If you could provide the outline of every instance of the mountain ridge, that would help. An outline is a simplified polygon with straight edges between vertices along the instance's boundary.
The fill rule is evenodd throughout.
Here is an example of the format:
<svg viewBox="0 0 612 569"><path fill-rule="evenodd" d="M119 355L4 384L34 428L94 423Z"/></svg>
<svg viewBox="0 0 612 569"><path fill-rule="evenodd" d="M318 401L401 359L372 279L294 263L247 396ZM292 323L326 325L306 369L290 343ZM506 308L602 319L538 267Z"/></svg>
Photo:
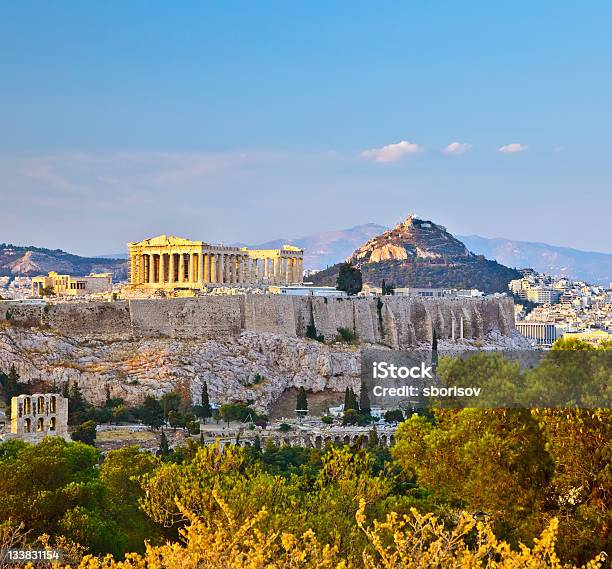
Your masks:
<svg viewBox="0 0 612 569"><path fill-rule="evenodd" d="M80 276L87 275L93 272L97 273L106 272L113 273L113 278L119 280L127 278L127 260L90 257L83 257L69 253L60 249L51 249L33 246L23 246L6 243L0 243L0 276L34 276L44 274L53 271Z"/></svg>

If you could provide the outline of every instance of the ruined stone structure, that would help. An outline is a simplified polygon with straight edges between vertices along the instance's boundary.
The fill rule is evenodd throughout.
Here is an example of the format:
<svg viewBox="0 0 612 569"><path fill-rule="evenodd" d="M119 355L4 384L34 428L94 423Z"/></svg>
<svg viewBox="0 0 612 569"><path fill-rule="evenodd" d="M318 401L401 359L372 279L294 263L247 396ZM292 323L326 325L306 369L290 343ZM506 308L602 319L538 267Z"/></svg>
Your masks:
<svg viewBox="0 0 612 569"><path fill-rule="evenodd" d="M12 398L11 407L11 424L10 437L32 442L37 442L46 436L59 436L69 440L67 427L68 415L68 400L55 393L23 395Z"/></svg>
<svg viewBox="0 0 612 569"><path fill-rule="evenodd" d="M49 272L47 276L41 276L33 277L32 282L32 295L36 297L44 296L48 292L58 296L79 296L96 293L112 292L112 273L102 273L98 274L92 273L87 276L81 276L61 275L56 272Z"/></svg>
<svg viewBox="0 0 612 569"><path fill-rule="evenodd" d="M177 338L181 339L214 340L237 338L242 331L277 334L293 337L305 337L307 328L311 322L326 340L336 339L339 327L348 329L363 343L383 345L396 349L406 349L431 340L434 329L439 339L483 339L492 331L508 337L515 329L513 300L507 297L492 297L448 300L388 296L376 298L331 298L252 294L231 296L204 296L193 298L147 299L101 302L63 303L40 305L0 305L0 319L27 326L37 326L52 329L68 336L107 339Z"/></svg>
<svg viewBox="0 0 612 569"><path fill-rule="evenodd" d="M259 283L265 284L302 283L303 250L286 244L281 249L267 250L251 250L244 248L220 245L213 245L200 241L193 241L173 236L160 235L160 236L128 244L129 256L129 274L130 284L136 288L169 290L176 289L202 289L208 285L221 284L237 285Z"/></svg>
<svg viewBox="0 0 612 569"><path fill-rule="evenodd" d="M322 449L329 445L352 445L361 444L364 448L368 443L372 427L338 427L320 428L284 433L268 430L255 433L263 447L270 442L277 446L298 446L306 448L313 448ZM242 437L217 437L205 438L203 443L208 446L218 444L222 450L227 445L250 446L254 444L254 434L244 432ZM379 444L384 447L394 446L396 426L385 426L377 427Z"/></svg>

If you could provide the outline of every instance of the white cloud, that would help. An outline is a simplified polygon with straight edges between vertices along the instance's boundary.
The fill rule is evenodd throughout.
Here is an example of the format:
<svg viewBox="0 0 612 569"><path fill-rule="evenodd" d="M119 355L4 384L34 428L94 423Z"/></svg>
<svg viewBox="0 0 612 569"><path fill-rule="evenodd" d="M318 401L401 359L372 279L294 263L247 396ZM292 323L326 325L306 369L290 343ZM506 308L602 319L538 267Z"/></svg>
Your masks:
<svg viewBox="0 0 612 569"><path fill-rule="evenodd" d="M499 152L504 153L510 154L519 153L527 150L529 146L519 143L511 143L501 146L498 150Z"/></svg>
<svg viewBox="0 0 612 569"><path fill-rule="evenodd" d="M465 153L471 149L472 145L468 143L464 143L456 141L449 144L444 148L443 153L450 155L460 155Z"/></svg>
<svg viewBox="0 0 612 569"><path fill-rule="evenodd" d="M397 161L406 155L415 154L422 151L422 147L415 143L414 143L403 140L398 143L390 144L377 149L364 150L360 155L365 158L372 158L377 162L384 163Z"/></svg>

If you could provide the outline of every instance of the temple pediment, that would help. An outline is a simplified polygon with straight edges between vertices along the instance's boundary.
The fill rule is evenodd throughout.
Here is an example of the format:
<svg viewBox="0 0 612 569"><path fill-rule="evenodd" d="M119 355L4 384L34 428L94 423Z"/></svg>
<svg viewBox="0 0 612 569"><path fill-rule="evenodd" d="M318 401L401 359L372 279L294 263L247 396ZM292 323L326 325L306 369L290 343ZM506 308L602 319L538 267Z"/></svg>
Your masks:
<svg viewBox="0 0 612 569"><path fill-rule="evenodd" d="M152 238L146 239L140 242L132 243L129 245L156 246L198 246L204 243L201 241L195 241L171 235L167 235L163 234Z"/></svg>

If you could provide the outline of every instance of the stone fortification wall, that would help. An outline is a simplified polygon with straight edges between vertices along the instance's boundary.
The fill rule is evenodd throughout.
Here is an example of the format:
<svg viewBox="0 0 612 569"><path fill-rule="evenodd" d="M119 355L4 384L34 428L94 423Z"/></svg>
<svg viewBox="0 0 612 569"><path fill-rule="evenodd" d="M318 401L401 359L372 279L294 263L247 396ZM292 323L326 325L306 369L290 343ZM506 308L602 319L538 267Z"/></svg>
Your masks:
<svg viewBox="0 0 612 569"><path fill-rule="evenodd" d="M350 329L361 342L381 344L400 349L430 341L434 329L440 339L459 338L462 330L465 339L484 338L491 330L509 336L514 328L513 301L508 298L493 298L452 300L418 299L395 297L340 299L332 298L266 295L245 295L241 296L205 296L193 298L136 300L109 302L61 303L43 306L21 305L0 306L0 319L19 325L48 327L69 336L101 338L159 338L209 339L237 337L241 331L274 333L286 336L304 337L309 324L313 322L318 333L330 340L336 337L340 327Z"/></svg>
<svg viewBox="0 0 612 569"><path fill-rule="evenodd" d="M229 337L238 335L241 330L241 315L240 296L206 296L194 298L132 300L128 302L131 318L131 332L135 338L160 337L213 339L217 337Z"/></svg>

